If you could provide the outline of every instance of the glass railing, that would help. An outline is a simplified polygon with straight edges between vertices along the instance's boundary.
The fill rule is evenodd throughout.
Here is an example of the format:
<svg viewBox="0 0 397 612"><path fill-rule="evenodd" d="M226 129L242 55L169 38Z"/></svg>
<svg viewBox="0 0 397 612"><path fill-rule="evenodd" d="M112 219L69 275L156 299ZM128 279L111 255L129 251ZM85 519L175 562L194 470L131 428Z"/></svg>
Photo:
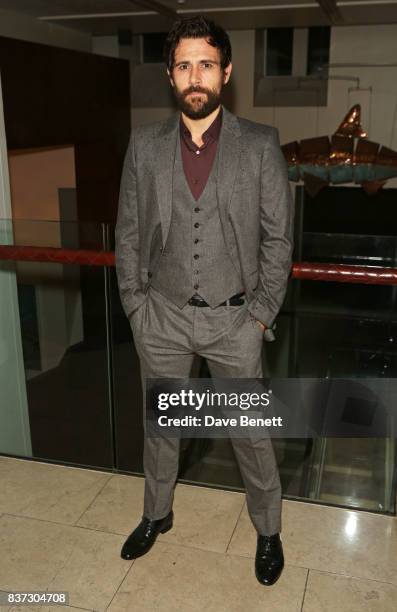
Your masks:
<svg viewBox="0 0 397 612"><path fill-rule="evenodd" d="M15 247L28 247L30 262L25 248L15 260L0 261L0 270L2 313L0 334L7 349L8 359L1 364L2 380L6 381L1 393L1 433L0 452L52 461L106 468L112 467L114 459L110 397L111 393L109 364L110 346L108 340L108 296L106 291L107 269L102 266L77 265L71 256L66 256L63 263L54 260L53 256L60 248L73 254L80 249L99 251L106 249L106 228L99 225L68 222L16 220L1 222L2 242Z"/></svg>
<svg viewBox="0 0 397 612"><path fill-rule="evenodd" d="M50 221L0 220L0 368L1 394L0 417L0 453L124 473L142 474L143 432L140 368L129 323L121 307L113 258L114 226ZM276 342L263 344L264 371L269 378L397 378L397 333L396 284L364 284L291 279L285 305L277 319ZM295 438L273 440L285 497L387 513L395 513L395 435L392 423L385 437L362 438ZM182 439L179 475L179 481L242 491L243 484L229 439ZM341 238L338 247L345 264L373 265L361 253L382 254L375 265L397 268L395 238L363 237L360 248L352 246L350 252ZM320 241L326 253L328 242L325 236L306 236L307 261L321 261L316 255ZM193 376L210 378L206 362L197 356ZM335 264L330 246L328 262Z"/></svg>

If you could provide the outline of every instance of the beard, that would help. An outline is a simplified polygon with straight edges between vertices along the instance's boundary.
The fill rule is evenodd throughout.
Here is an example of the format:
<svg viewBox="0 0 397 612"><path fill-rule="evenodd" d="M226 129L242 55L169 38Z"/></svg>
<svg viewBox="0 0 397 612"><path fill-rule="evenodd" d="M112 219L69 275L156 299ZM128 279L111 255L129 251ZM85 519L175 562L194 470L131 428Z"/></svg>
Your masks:
<svg viewBox="0 0 397 612"><path fill-rule="evenodd" d="M221 91L218 92L213 90L197 86L198 87L192 86L183 91L179 90L174 86L174 93L178 107L185 115L191 119L202 119L208 116L219 106L221 98ZM194 92L201 93L206 95L194 97L190 102L187 98L189 94Z"/></svg>

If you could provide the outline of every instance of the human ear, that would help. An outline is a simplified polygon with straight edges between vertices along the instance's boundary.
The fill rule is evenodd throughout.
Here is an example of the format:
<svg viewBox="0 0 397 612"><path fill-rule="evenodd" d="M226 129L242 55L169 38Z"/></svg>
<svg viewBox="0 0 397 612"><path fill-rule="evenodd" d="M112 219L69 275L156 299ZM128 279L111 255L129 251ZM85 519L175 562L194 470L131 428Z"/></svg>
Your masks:
<svg viewBox="0 0 397 612"><path fill-rule="evenodd" d="M229 81L232 70L232 65L231 61L225 69L224 68L223 83L225 84Z"/></svg>

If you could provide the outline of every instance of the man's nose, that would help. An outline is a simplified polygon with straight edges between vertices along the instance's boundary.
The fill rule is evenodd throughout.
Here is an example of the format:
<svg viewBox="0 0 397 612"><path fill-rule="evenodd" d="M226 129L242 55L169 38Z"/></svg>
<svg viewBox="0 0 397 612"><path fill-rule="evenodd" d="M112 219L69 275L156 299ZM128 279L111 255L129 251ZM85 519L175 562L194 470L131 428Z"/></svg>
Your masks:
<svg viewBox="0 0 397 612"><path fill-rule="evenodd" d="M198 65L194 66L194 64L191 68L189 77L190 83L191 85L195 85L200 83L201 81L201 75L200 68Z"/></svg>

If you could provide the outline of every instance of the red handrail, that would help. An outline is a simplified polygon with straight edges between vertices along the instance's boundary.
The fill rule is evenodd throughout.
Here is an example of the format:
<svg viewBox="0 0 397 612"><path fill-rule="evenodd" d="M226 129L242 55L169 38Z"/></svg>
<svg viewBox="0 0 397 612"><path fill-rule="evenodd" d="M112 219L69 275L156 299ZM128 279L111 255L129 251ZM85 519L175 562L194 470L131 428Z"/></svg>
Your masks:
<svg viewBox="0 0 397 612"><path fill-rule="evenodd" d="M68 249L52 247L18 246L12 245L0 245L0 260L28 261L72 264L105 266L114 266L114 253L110 251L102 251L82 249Z"/></svg>
<svg viewBox="0 0 397 612"><path fill-rule="evenodd" d="M293 264L292 273L293 278L319 281L331 281L345 283L355 283L381 285L392 285L397 284L397 268L390 268L367 266L336 264L298 262Z"/></svg>
<svg viewBox="0 0 397 612"><path fill-rule="evenodd" d="M397 284L397 268L390 268L366 266L301 262L295 262L292 267L292 278L311 280L381 285L392 285ZM83 249L81 250L46 247L0 245L0 260L29 261L84 265L107 266L115 266L114 252Z"/></svg>

